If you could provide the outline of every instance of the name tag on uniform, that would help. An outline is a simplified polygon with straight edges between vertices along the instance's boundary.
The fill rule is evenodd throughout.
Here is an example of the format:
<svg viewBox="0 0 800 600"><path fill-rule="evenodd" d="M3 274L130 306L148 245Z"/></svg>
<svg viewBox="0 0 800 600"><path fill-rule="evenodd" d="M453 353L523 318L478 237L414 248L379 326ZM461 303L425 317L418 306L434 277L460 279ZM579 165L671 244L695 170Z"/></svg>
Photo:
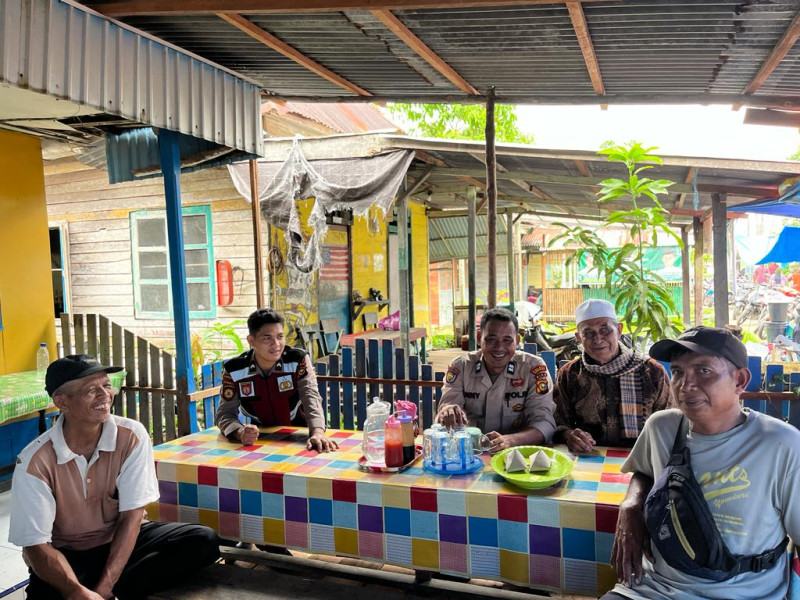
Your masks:
<svg viewBox="0 0 800 600"><path fill-rule="evenodd" d="M239 382L239 397L252 397L255 395L254 390L254 386L252 381Z"/></svg>
<svg viewBox="0 0 800 600"><path fill-rule="evenodd" d="M289 391L295 389L293 384L291 375L285 375L277 377L277 382L279 391L284 392Z"/></svg>

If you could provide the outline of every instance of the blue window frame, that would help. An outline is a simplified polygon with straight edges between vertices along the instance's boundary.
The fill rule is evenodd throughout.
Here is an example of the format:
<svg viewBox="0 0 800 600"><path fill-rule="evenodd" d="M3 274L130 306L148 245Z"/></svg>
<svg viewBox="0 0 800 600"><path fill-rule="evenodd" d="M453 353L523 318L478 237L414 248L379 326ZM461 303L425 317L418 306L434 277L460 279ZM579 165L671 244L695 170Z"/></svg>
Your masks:
<svg viewBox="0 0 800 600"><path fill-rule="evenodd" d="M130 213L135 304L135 314L137 318L172 318L172 309L165 211L140 210ZM186 283L190 318L214 318L216 314L216 287L214 265L211 215L210 206L183 207L182 214L186 268Z"/></svg>

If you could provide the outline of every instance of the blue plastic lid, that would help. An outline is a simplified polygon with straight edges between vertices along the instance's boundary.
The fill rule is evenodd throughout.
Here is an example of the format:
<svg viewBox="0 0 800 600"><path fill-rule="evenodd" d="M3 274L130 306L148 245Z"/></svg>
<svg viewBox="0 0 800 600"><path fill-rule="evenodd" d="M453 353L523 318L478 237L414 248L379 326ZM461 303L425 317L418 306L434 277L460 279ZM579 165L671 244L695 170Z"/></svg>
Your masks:
<svg viewBox="0 0 800 600"><path fill-rule="evenodd" d="M413 420L411 416L407 414L405 410L401 411L399 411L399 415L396 419L402 423L411 423Z"/></svg>

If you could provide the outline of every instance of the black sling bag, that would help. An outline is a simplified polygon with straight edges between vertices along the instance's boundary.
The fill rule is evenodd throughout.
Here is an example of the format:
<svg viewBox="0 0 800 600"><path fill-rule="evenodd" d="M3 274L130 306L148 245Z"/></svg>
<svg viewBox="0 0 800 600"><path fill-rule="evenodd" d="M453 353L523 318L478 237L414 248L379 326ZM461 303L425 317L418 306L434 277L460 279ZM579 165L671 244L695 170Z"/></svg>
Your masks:
<svg viewBox="0 0 800 600"><path fill-rule="evenodd" d="M670 459L648 495L645 505L645 519L648 532L661 557L672 567L682 572L697 577L721 582L744 572L759 572L773 568L781 555L786 551L788 536L777 546L758 555L742 556L732 554L722 538L706 501L701 487L695 478L691 468L690 451L684 446L689 427L688 421L682 417L674 442Z"/></svg>

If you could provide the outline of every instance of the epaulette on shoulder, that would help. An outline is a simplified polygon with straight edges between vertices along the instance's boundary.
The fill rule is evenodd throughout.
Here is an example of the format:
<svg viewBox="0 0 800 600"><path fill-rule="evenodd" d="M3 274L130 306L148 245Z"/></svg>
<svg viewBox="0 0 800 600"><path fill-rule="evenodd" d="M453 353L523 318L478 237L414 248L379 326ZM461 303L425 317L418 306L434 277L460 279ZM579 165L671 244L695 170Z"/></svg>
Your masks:
<svg viewBox="0 0 800 600"><path fill-rule="evenodd" d="M235 357L223 361L223 369L229 373L240 369L249 367L251 360L251 351L249 350Z"/></svg>
<svg viewBox="0 0 800 600"><path fill-rule="evenodd" d="M308 354L308 352L302 349L288 346L284 349L283 358L284 362L295 362L300 363Z"/></svg>

